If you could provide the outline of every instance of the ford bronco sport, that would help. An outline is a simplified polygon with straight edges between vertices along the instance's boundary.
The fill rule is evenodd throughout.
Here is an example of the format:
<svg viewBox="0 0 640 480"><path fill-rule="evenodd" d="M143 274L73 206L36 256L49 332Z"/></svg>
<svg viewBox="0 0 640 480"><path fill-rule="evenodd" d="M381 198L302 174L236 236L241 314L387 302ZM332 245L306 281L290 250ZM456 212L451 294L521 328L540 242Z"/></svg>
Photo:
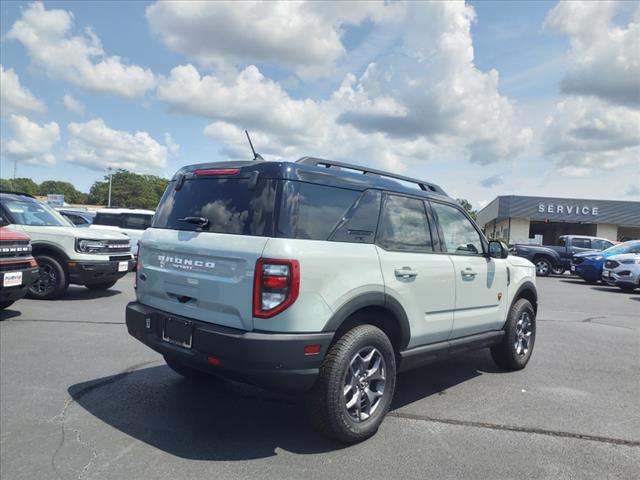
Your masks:
<svg viewBox="0 0 640 480"><path fill-rule="evenodd" d="M38 266L31 252L30 237L20 232L14 231L3 226L4 219L0 218L0 310L3 310L25 296L29 287L38 277Z"/></svg>
<svg viewBox="0 0 640 480"><path fill-rule="evenodd" d="M90 231L86 229L76 228L56 211L27 194L12 192L0 192L0 214L4 222L12 229L24 232L30 236L34 256L39 266L39 277L30 285L27 297L38 299L51 299L59 297L65 293L70 283L83 285L92 290L102 290L110 288L134 266L129 239L125 236L116 232Z"/></svg>
<svg viewBox="0 0 640 480"><path fill-rule="evenodd" d="M392 404L397 372L475 348L489 347L496 363L509 371L525 368L535 344L537 301L535 267L526 259L509 256L505 244L488 241L460 205L432 183L343 163L306 157L296 162L222 162L188 166L178 170L164 193L151 226L140 241L136 291L137 300L127 305L126 322L129 333L164 356L168 366L183 376L200 379L208 373L279 390L305 392L310 420L324 433L345 442L358 442L374 434Z"/></svg>

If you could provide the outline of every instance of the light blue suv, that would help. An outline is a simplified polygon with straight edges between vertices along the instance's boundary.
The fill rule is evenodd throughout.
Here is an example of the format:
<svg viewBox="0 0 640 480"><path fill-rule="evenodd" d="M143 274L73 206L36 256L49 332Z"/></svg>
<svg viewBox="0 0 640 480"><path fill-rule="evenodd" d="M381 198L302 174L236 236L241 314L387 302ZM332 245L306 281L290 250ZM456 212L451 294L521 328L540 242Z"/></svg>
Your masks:
<svg viewBox="0 0 640 480"><path fill-rule="evenodd" d="M511 371L526 367L535 345L537 301L535 266L524 258L509 256L505 244L488 241L462 207L435 184L398 175L328 160L304 158L296 162L236 162L194 165L180 169L169 183L151 224L140 240L135 301L126 306L126 324L130 334L162 355L171 369L186 377L223 376L273 389L305 393L311 421L324 433L345 442L358 442L374 434L392 403L397 372L475 348L490 348L496 364Z"/></svg>

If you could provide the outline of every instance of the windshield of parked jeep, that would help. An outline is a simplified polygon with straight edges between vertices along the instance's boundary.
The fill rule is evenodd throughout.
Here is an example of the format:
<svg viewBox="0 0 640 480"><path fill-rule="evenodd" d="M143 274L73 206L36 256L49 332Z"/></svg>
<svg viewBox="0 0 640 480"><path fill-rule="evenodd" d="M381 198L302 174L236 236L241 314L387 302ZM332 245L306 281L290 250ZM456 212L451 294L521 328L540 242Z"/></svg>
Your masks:
<svg viewBox="0 0 640 480"><path fill-rule="evenodd" d="M39 226L74 226L57 212L48 206L33 200L26 201L13 199L4 198L2 204L12 218L12 223L20 225Z"/></svg>
<svg viewBox="0 0 640 480"><path fill-rule="evenodd" d="M273 215L275 203L276 180L260 178L255 186L250 185L250 179L206 178L186 179L181 188L176 191L176 181L171 182L160 202L152 223L153 228L193 231L199 231L256 236L270 236L273 231Z"/></svg>

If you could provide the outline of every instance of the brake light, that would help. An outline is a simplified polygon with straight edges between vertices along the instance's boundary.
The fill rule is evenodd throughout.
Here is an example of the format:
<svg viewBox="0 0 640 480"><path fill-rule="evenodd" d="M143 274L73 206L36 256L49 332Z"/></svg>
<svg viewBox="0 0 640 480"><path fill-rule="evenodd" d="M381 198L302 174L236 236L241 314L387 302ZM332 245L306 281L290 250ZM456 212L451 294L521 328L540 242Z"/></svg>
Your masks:
<svg viewBox="0 0 640 480"><path fill-rule="evenodd" d="M135 266L134 285L134 289L137 289L138 278L139 272L142 266L141 261L141 250L142 248L140 244L138 244L138 249L134 261L135 259Z"/></svg>
<svg viewBox="0 0 640 480"><path fill-rule="evenodd" d="M194 171L195 176L224 176L235 175L240 172L240 168L221 168L217 169L199 169Z"/></svg>
<svg viewBox="0 0 640 480"><path fill-rule="evenodd" d="M295 302L299 294L300 272L299 262L295 260L271 259L259 258L256 263L254 278L253 317L270 318L283 311Z"/></svg>

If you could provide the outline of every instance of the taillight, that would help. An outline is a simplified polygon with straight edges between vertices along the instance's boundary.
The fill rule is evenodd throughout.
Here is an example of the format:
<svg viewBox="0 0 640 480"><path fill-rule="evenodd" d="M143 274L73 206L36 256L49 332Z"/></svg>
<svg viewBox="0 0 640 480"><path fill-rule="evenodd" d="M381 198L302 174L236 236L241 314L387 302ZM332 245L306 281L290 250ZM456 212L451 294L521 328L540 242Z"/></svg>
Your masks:
<svg viewBox="0 0 640 480"><path fill-rule="evenodd" d="M141 246L142 245L138 244L138 249L135 258L135 268L134 285L134 289L137 289L138 278L139 272L142 266L141 261Z"/></svg>
<svg viewBox="0 0 640 480"><path fill-rule="evenodd" d="M300 269L298 260L271 259L259 258L256 263L254 279L253 316L260 318L269 318L283 311L295 302L298 296L300 279Z"/></svg>

